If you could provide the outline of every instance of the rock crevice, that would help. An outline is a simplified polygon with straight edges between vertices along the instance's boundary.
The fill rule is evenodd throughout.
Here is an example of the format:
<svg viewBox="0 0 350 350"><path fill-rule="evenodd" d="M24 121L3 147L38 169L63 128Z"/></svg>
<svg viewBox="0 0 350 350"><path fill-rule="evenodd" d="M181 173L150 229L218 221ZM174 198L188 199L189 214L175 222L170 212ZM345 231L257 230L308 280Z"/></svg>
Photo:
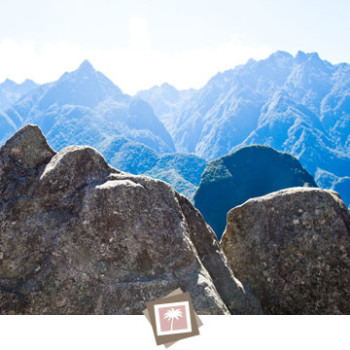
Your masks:
<svg viewBox="0 0 350 350"><path fill-rule="evenodd" d="M179 287L190 292L196 312L204 314L260 313L259 303L253 296L234 276L213 233L201 216L186 199L175 192L164 182L121 172L109 166L100 154L90 147L69 147L56 154L47 143L39 128L35 126L26 126L13 136L0 150L0 313L8 314L140 314L145 307L145 302L162 296Z"/></svg>

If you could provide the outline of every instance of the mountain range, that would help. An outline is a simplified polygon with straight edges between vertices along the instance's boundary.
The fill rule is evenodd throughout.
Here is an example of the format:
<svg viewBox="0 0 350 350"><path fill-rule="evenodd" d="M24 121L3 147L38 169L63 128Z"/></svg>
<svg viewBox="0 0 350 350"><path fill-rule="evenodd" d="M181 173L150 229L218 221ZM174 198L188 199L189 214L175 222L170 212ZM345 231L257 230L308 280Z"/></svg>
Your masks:
<svg viewBox="0 0 350 350"><path fill-rule="evenodd" d="M0 85L3 99L3 112L0 112L0 144L5 142L14 132L24 125L29 124L34 124L39 126L53 147L58 151L70 145L88 145L94 147L104 155L111 164L119 169L137 174L143 173L168 182L176 189L192 199L200 180L201 173L204 169L206 162L197 156L188 154L174 154L175 148L172 138L154 113L149 104L139 98L124 94L114 83L101 73L96 71L88 61L84 61L76 71L64 73L57 81L42 85L27 81L20 85L13 82L7 81Z"/></svg>
<svg viewBox="0 0 350 350"><path fill-rule="evenodd" d="M286 52L279 51L263 60L250 60L245 64L217 74L200 89L178 90L167 83L140 92L134 96L125 95L114 83L101 73L96 71L88 61L84 61L76 71L66 73L55 82L42 85L29 81L19 84L6 80L0 87L0 144L4 143L13 133L25 124L35 124L40 126L51 145L58 151L69 145L90 145L102 153L112 165L126 171L147 174L168 182L191 199L198 186L200 177L207 162L231 153L244 146L255 144L268 145L279 151L286 152L296 157L307 171L312 174L320 187L333 189L339 192L348 206L350 201L350 135L350 65L346 63L333 64L320 58L317 53L299 52L294 56Z"/></svg>
<svg viewBox="0 0 350 350"><path fill-rule="evenodd" d="M52 145L59 150L73 143L78 144L88 144L95 147L101 151L118 135L123 135L134 141L139 142L151 147L160 152L174 152L175 148L171 137L146 102L126 95L106 77L101 73L96 71L88 61L84 61L76 71L64 74L58 81L40 86L26 94L4 112L17 128L25 124L36 124L41 128ZM0 137L3 141L8 135L2 133Z"/></svg>
<svg viewBox="0 0 350 350"><path fill-rule="evenodd" d="M255 144L269 145L277 150L293 154L309 172L316 177L318 183L321 187L338 189L345 200L349 198L350 150L350 65L345 63L334 65L320 58L317 53L305 53L300 51L294 56L286 52L278 51L266 59L258 61L251 59L245 64L217 74L203 88L191 92L190 96L186 95L169 109L159 116L173 138L177 151L193 153L207 160L212 160L232 152L243 146ZM160 95L160 86L150 98L143 92L143 97L153 106L157 106L161 103L153 97L157 95L164 105L170 98L169 88L163 89Z"/></svg>

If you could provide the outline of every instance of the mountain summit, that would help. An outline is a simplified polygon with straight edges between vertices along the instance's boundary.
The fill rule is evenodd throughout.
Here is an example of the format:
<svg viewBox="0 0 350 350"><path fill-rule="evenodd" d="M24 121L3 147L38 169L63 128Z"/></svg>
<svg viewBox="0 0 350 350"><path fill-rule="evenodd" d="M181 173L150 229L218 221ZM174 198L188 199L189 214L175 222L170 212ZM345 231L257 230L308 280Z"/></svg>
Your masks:
<svg viewBox="0 0 350 350"><path fill-rule="evenodd" d="M3 110L9 107L25 94L34 89L40 86L30 79L26 79L23 83L19 84L10 79L6 79L3 83L0 84L0 110Z"/></svg>
<svg viewBox="0 0 350 350"><path fill-rule="evenodd" d="M54 104L61 106L66 105L76 105L93 108L103 101L109 98L119 100L123 100L124 96L122 92L113 82L100 72L96 71L89 61L85 60L79 67L78 69L72 72L65 72L58 81L47 85L47 90L40 100L40 108L47 108Z"/></svg>
<svg viewBox="0 0 350 350"><path fill-rule="evenodd" d="M95 147L102 152L107 149L116 137L121 135L133 141L140 142L160 153L173 152L175 148L172 140L162 123L158 120L149 104L124 94L113 82L100 72L96 71L89 61L85 60L75 71L64 73L57 81L40 86L23 96L0 116L0 123L3 122L4 126L0 132L0 141L4 142L10 135L15 130L26 124L36 124L40 127L52 145L58 150L72 144L85 144Z"/></svg>
<svg viewBox="0 0 350 350"><path fill-rule="evenodd" d="M90 62L91 61L85 60L80 64L80 65L78 69L78 71L91 71L95 72L95 70L93 66Z"/></svg>

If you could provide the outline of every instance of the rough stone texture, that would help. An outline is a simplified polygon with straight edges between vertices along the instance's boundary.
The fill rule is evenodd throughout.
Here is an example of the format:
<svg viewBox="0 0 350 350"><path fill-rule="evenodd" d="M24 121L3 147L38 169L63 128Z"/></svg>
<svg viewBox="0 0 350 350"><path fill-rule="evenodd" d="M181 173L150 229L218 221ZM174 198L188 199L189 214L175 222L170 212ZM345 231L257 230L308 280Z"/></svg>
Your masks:
<svg viewBox="0 0 350 350"><path fill-rule="evenodd" d="M69 147L56 154L49 146L38 128L34 126L26 126L13 136L0 150L0 314L141 314L147 301L163 296L179 287L190 292L196 310L199 314L260 313L259 304L256 300L233 275L213 233L206 225L201 216L186 199L175 192L164 182L120 172L110 167L99 153L88 147Z"/></svg>
<svg viewBox="0 0 350 350"><path fill-rule="evenodd" d="M260 299L264 314L350 314L350 218L348 210L336 192L312 188L292 188L273 193L269 195L252 199L229 211L227 226L221 241L222 247L235 274L241 281L247 283Z"/></svg>
<svg viewBox="0 0 350 350"><path fill-rule="evenodd" d="M250 291L249 287L243 284L235 278L231 270L227 268L228 263L215 234L211 227L207 225L204 219L198 210L193 210L193 204L185 197L177 193L176 194L190 230L190 238L195 246L198 254L201 258L203 264L211 276L221 297L230 310L234 310L240 314L245 314L247 309L253 314L261 314L261 304L256 302L256 298ZM239 288L233 288L232 281ZM223 265L222 261L226 262Z"/></svg>

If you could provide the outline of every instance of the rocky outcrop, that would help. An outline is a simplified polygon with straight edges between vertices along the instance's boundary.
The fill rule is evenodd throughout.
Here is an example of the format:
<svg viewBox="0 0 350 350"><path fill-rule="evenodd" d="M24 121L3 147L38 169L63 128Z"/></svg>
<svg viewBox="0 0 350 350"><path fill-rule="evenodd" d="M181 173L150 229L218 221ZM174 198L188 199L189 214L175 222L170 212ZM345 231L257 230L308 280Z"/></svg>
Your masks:
<svg viewBox="0 0 350 350"><path fill-rule="evenodd" d="M40 130L34 126L26 126L14 135L0 150L0 313L8 314L141 314L146 302L165 295L178 287L190 292L196 312L200 314L259 313L259 304L246 288L233 276L213 231L207 226L201 216L186 199L174 191L164 182L124 173L110 167L98 152L88 147L67 147L57 154L50 148Z"/></svg>
<svg viewBox="0 0 350 350"><path fill-rule="evenodd" d="M201 177L201 181L198 189L194 197L195 207L200 210L206 221L213 229L220 239L225 228L227 212L231 209L243 203L251 198L260 196L286 188L301 186L317 187L312 176L304 169L297 159L290 154L279 152L270 147L257 145L242 148L230 154L212 161L208 163Z"/></svg>
<svg viewBox="0 0 350 350"><path fill-rule="evenodd" d="M350 314L350 218L348 210L336 192L312 188L293 188L279 191L266 196L252 199L229 211L227 226L221 241L222 247L235 274L242 281L248 284L260 299L264 313L273 314Z"/></svg>

